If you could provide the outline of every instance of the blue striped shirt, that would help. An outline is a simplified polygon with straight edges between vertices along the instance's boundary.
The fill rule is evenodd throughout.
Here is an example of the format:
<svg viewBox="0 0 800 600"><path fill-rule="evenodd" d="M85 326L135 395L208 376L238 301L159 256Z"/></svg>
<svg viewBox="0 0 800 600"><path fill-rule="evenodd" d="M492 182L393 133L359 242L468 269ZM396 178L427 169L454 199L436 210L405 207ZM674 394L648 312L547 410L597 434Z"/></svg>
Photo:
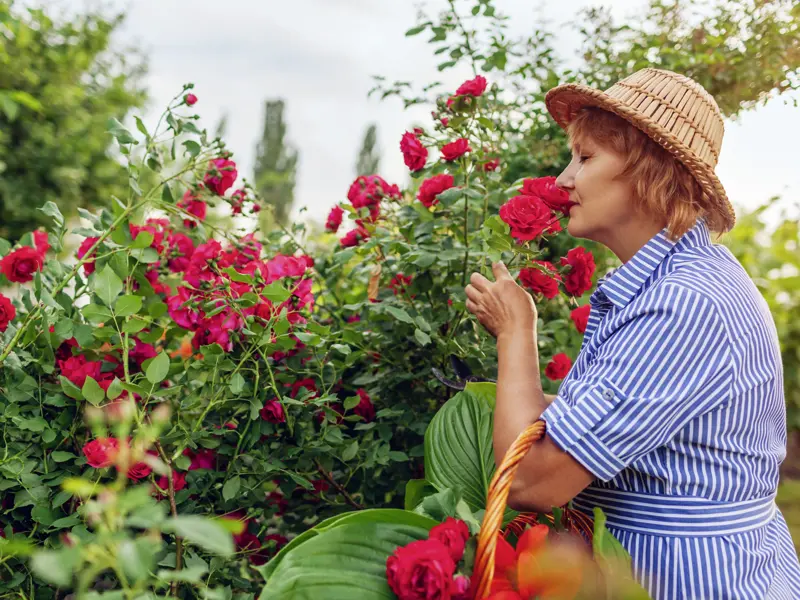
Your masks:
<svg viewBox="0 0 800 600"><path fill-rule="evenodd" d="M635 574L654 599L800 598L800 567L786 523L775 503L779 466L787 451L783 371L776 329L766 302L738 261L724 245L712 244L705 221L699 218L694 227L674 243L663 229L622 266L601 278L590 299L591 311L579 356L559 389L557 397L543 414L551 439L595 475L596 481L574 499L575 508L588 511L597 505L606 511L610 530L632 554Z"/></svg>

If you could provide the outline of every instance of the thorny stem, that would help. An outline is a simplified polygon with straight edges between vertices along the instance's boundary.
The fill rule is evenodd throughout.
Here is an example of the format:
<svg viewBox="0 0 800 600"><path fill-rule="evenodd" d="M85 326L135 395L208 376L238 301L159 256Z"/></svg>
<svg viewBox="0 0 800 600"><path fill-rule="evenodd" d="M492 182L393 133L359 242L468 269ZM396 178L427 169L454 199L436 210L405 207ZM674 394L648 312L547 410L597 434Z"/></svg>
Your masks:
<svg viewBox="0 0 800 600"><path fill-rule="evenodd" d="M322 465L317 458L315 460L315 464L322 475L345 499L349 505L358 510L364 509L364 506L359 503L344 489Z"/></svg>

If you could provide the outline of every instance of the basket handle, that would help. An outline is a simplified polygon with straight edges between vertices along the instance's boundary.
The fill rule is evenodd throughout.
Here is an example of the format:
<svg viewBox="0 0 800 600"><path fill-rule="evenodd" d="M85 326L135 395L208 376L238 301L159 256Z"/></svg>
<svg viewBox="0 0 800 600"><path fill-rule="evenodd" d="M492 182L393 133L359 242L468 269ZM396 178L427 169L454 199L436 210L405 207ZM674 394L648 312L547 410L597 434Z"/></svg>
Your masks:
<svg viewBox="0 0 800 600"><path fill-rule="evenodd" d="M475 586L474 599L482 600L488 596L494 574L496 549L498 533L501 529L503 518L510 489L519 464L535 442L544 437L546 426L544 421L538 420L523 430L509 448L493 477L488 490L486 509L479 534L472 580Z"/></svg>

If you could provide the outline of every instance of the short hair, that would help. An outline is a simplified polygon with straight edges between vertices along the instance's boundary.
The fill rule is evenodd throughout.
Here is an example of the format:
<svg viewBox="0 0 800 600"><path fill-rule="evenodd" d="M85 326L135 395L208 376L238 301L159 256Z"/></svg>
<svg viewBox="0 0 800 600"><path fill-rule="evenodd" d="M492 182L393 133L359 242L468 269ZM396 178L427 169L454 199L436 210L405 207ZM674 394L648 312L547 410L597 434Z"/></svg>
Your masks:
<svg viewBox="0 0 800 600"><path fill-rule="evenodd" d="M582 107L576 114L566 130L571 147L588 139L626 158L626 164L619 177L626 178L633 184L635 207L638 211L653 215L667 222L668 236L676 242L681 236L694 226L698 217L704 216L710 231L724 232L724 217L689 170L670 153L620 116L598 107Z"/></svg>

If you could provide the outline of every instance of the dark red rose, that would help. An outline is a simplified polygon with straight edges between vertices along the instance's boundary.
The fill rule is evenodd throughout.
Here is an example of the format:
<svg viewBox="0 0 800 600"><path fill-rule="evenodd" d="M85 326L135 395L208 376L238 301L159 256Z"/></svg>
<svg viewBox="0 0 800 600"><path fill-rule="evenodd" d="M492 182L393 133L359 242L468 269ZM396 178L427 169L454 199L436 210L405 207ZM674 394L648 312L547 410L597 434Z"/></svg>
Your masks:
<svg viewBox="0 0 800 600"><path fill-rule="evenodd" d="M89 465L94 468L104 468L110 466L113 462L119 447L119 441L115 438L98 438L87 443L83 446L82 451L86 458Z"/></svg>
<svg viewBox="0 0 800 600"><path fill-rule="evenodd" d="M448 549L452 558L456 563L462 558L466 543L471 535L465 522L455 519L451 517L447 517L445 521L431 529L429 535L429 539L436 539L443 543Z"/></svg>
<svg viewBox="0 0 800 600"><path fill-rule="evenodd" d="M207 213L207 206L206 202L198 198L191 190L187 190L182 198L177 204L177 206L198 219L200 221L204 221ZM195 226L194 220L190 219L184 219L184 227L190 228Z"/></svg>
<svg viewBox="0 0 800 600"><path fill-rule="evenodd" d="M129 358L140 366L144 361L155 357L158 353L153 345L143 342L136 337L134 347L129 350Z"/></svg>
<svg viewBox="0 0 800 600"><path fill-rule="evenodd" d="M266 402L260 411L261 418L266 421L274 424L286 422L286 418L284 412L283 407L277 399L273 399Z"/></svg>
<svg viewBox="0 0 800 600"><path fill-rule="evenodd" d="M406 132L403 136L400 143L400 148L403 155L406 166L413 172L423 169L427 160L428 155L428 151L419 140L414 133Z"/></svg>
<svg viewBox="0 0 800 600"><path fill-rule="evenodd" d="M328 216L326 224L326 230L333 233L337 232L342 222L343 214L344 212L342 208L337 205L332 208Z"/></svg>
<svg viewBox="0 0 800 600"><path fill-rule="evenodd" d="M127 478L133 481L137 481L149 476L152 472L152 468L145 462L137 462L129 467L126 474ZM146 453L152 456L157 456L156 452L150 451Z"/></svg>
<svg viewBox="0 0 800 600"><path fill-rule="evenodd" d="M567 214L570 203L569 194L556 186L556 177L552 176L546 177L528 178L523 181L523 186L521 190L521 194L528 195L540 198L550 209Z"/></svg>
<svg viewBox="0 0 800 600"><path fill-rule="evenodd" d="M468 140L464 138L461 138L442 147L441 152L442 156L445 161L454 161L471 150Z"/></svg>
<svg viewBox="0 0 800 600"><path fill-rule="evenodd" d="M414 541L406 546L397 548L392 556L387 559L386 574L389 585L400 600L451 600L450 588L456 565L451 556L447 547L441 541L434 539Z"/></svg>
<svg viewBox="0 0 800 600"><path fill-rule="evenodd" d="M560 275L553 264L548 261L533 261L533 263L543 267L553 274L549 275L540 269L534 268L525 268L521 269L519 276L520 281L524 287L531 289L534 293L542 293L545 298L551 299L558 295L559 289L559 283L562 279Z"/></svg>
<svg viewBox="0 0 800 600"><path fill-rule="evenodd" d="M578 332L582 334L585 333L591 309L591 305L587 304L571 311L570 316Z"/></svg>
<svg viewBox="0 0 800 600"><path fill-rule="evenodd" d="M530 241L541 235L552 223L551 210L539 199L533 196L517 195L500 207L499 214L502 220L511 226L511 236L521 241Z"/></svg>
<svg viewBox="0 0 800 600"><path fill-rule="evenodd" d="M16 311L11 301L4 295L0 294L0 333L5 332L10 322L13 321L16 316Z"/></svg>
<svg viewBox="0 0 800 600"><path fill-rule="evenodd" d="M58 366L61 374L78 387L82 388L85 382L87 376L91 376L93 379L98 380L100 375L102 364L98 361L88 361L84 355L72 356L62 361L58 361Z"/></svg>
<svg viewBox="0 0 800 600"><path fill-rule="evenodd" d="M183 455L188 456L191 460L188 471L206 469L213 470L215 465L216 455L215 451L212 449L202 449L195 452L188 448L183 451Z"/></svg>
<svg viewBox="0 0 800 600"><path fill-rule="evenodd" d="M280 534L269 534L263 537L263 544L259 544L259 549L255 552L249 555L248 558L252 564L259 566L264 564L270 560L280 549L288 543L288 539Z"/></svg>
<svg viewBox="0 0 800 600"><path fill-rule="evenodd" d="M192 106L196 103L198 99L196 95L191 93L184 95L184 100L188 106Z"/></svg>
<svg viewBox="0 0 800 600"><path fill-rule="evenodd" d="M477 97L481 96L485 92L487 85L487 80L482 76L479 75L471 80L464 82L456 91L455 96L471 95Z"/></svg>
<svg viewBox="0 0 800 600"><path fill-rule="evenodd" d="M595 270L595 263L593 255L589 251L582 247L577 247L572 249L568 252L566 257L561 258L561 265L572 267L566 276L565 285L565 289L572 295L578 297L582 295L592 287L592 280Z"/></svg>
<svg viewBox="0 0 800 600"><path fill-rule="evenodd" d="M488 161L481 166L485 172L494 171L498 169L500 165L499 159L495 158Z"/></svg>
<svg viewBox="0 0 800 600"><path fill-rule="evenodd" d="M49 243L49 237L46 231L37 230L33 232L34 244L36 250L44 257L51 247Z"/></svg>
<svg viewBox="0 0 800 600"><path fill-rule="evenodd" d="M568 374L572 364L571 360L565 353L556 354L545 369L545 376L554 381L563 379Z"/></svg>
<svg viewBox="0 0 800 600"><path fill-rule="evenodd" d="M211 160L209 164L209 169L204 178L204 182L212 191L221 196L233 185L236 180L238 173L235 162L224 158Z"/></svg>
<svg viewBox="0 0 800 600"><path fill-rule="evenodd" d="M176 492L186 488L186 477L185 473L173 470L172 474L174 491ZM167 492L169 488L168 476L160 476L156 482L158 487L165 492Z"/></svg>
<svg viewBox="0 0 800 600"><path fill-rule="evenodd" d="M168 239L168 267L172 273L177 273L185 271L188 267L195 248L192 239L181 233L172 233Z"/></svg>
<svg viewBox="0 0 800 600"><path fill-rule="evenodd" d="M339 240L342 247L352 247L357 246L362 242L369 238L369 232L364 228L360 226L348 232Z"/></svg>
<svg viewBox="0 0 800 600"><path fill-rule="evenodd" d="M21 283L25 283L33 280L35 272L41 270L43 263L43 255L33 248L26 246L18 249L8 254L0 260L0 270L10 282Z"/></svg>
<svg viewBox="0 0 800 600"><path fill-rule="evenodd" d="M437 195L454 186L454 179L452 175L448 174L439 174L425 180L420 186L417 197L424 206L430 207L438 203Z"/></svg>
<svg viewBox="0 0 800 600"><path fill-rule="evenodd" d="M77 251L76 255L79 260L83 258L94 244L98 241L99 237L90 237L83 240ZM84 273L88 275L92 274L95 270L95 265L94 260L87 260L83 265ZM97 255L95 250L91 256L92 258Z"/></svg>
<svg viewBox="0 0 800 600"><path fill-rule="evenodd" d="M360 399L359 404L354 407L353 412L363 418L366 422L370 422L374 420L376 415L374 406L368 394L362 389L358 389L357 393Z"/></svg>

